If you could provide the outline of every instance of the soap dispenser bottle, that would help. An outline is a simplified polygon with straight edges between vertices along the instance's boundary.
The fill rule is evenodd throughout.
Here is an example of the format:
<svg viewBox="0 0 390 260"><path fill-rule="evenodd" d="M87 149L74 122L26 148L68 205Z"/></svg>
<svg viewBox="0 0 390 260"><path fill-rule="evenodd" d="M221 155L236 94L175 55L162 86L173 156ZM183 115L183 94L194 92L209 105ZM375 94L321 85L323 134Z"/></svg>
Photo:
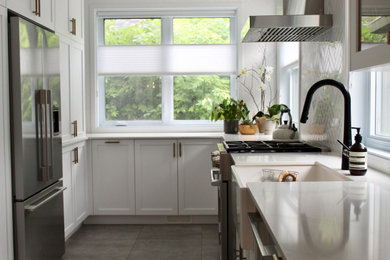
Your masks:
<svg viewBox="0 0 390 260"><path fill-rule="evenodd" d="M355 143L350 147L349 156L349 167L351 175L365 175L367 171L367 148L361 143L362 139L362 137L360 134L360 128L356 127L352 127L352 129L356 129L357 133L355 137Z"/></svg>

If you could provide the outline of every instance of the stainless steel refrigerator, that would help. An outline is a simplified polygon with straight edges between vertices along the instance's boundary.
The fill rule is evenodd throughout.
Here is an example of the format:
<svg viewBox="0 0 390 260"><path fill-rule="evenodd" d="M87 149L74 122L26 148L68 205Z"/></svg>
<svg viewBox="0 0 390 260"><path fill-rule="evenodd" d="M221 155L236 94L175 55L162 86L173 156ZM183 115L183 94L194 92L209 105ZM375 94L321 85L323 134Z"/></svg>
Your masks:
<svg viewBox="0 0 390 260"><path fill-rule="evenodd" d="M59 55L59 38L52 32L22 18L14 16L10 12L8 21L9 39L10 92L11 116L13 201L15 260L53 260L60 259L65 250L64 239L63 195L64 188L62 182L62 142L60 128L60 90Z"/></svg>

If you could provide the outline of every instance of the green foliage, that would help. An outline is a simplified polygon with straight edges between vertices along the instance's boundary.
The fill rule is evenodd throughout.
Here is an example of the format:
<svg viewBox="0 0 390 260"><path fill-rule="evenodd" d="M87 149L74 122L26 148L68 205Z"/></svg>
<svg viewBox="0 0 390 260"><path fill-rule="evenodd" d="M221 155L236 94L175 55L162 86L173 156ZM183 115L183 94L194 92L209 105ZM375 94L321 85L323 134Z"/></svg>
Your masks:
<svg viewBox="0 0 390 260"><path fill-rule="evenodd" d="M229 98L228 99L224 99L223 102L218 105L214 107L213 111L211 113L210 117L212 121L223 120L225 120L229 122L233 120L239 120L243 119L244 120L248 119L249 110L243 100L236 101L236 100Z"/></svg>
<svg viewBox="0 0 390 260"><path fill-rule="evenodd" d="M230 44L230 18L173 18L174 44Z"/></svg>
<svg viewBox="0 0 390 260"><path fill-rule="evenodd" d="M152 45L161 44L161 19L104 19L105 37L105 45Z"/></svg>
<svg viewBox="0 0 390 260"><path fill-rule="evenodd" d="M174 76L174 119L179 120L208 120L211 111L215 102L222 102L223 99L230 97L230 76Z"/></svg>
<svg viewBox="0 0 390 260"><path fill-rule="evenodd" d="M369 26L369 24L379 17L375 16L373 17L362 17L361 26L361 42L364 43L382 43L386 42L387 38L386 34L377 34L371 33Z"/></svg>
<svg viewBox="0 0 390 260"><path fill-rule="evenodd" d="M253 120L247 119L245 120L244 120L239 124L244 125L253 125Z"/></svg>
<svg viewBox="0 0 390 260"><path fill-rule="evenodd" d="M256 117L261 117L265 116L268 120L272 120L278 122L279 120L280 119L275 116L281 113L281 111L287 110L289 109L287 105L281 104L275 104L267 108L268 112L268 114L264 113L263 111L259 111L252 119L253 120L255 120Z"/></svg>
<svg viewBox="0 0 390 260"><path fill-rule="evenodd" d="M161 89L161 77L157 76L121 76L117 77L105 77L106 120L162 120Z"/></svg>

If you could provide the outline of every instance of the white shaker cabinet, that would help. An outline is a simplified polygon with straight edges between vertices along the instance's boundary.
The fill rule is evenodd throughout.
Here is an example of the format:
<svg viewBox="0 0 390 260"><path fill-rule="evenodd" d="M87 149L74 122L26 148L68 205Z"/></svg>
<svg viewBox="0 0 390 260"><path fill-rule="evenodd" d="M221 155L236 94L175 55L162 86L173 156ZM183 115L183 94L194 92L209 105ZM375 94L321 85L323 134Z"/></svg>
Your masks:
<svg viewBox="0 0 390 260"><path fill-rule="evenodd" d="M134 140L94 140L92 144L93 180L94 215L135 215L135 198L134 175Z"/></svg>
<svg viewBox="0 0 390 260"><path fill-rule="evenodd" d="M8 0L7 3L7 8L32 20L51 29L54 29L54 15L55 7L54 9L55 4L54 0Z"/></svg>
<svg viewBox="0 0 390 260"><path fill-rule="evenodd" d="M178 152L176 139L169 139L167 140L135 140L135 172L136 194L136 215L178 215L177 194L177 160Z"/></svg>
<svg viewBox="0 0 390 260"><path fill-rule="evenodd" d="M6 5L6 1L4 0L0 0L0 6L1 6L5 7Z"/></svg>
<svg viewBox="0 0 390 260"><path fill-rule="evenodd" d="M179 149L178 166L178 177L179 215L216 215L218 212L217 189L210 184L210 170L212 167L210 156L212 151L216 150L217 139L179 139L178 142Z"/></svg>
<svg viewBox="0 0 390 260"><path fill-rule="evenodd" d="M64 37L61 37L60 44L60 60L61 82L61 101L62 103L61 118L63 138L66 140L76 137L85 135L85 103L84 64L84 51L82 46Z"/></svg>
<svg viewBox="0 0 390 260"><path fill-rule="evenodd" d="M67 238L88 216L88 179L86 167L86 156L85 141L83 143L63 148L63 178L64 186L68 188L64 192L64 213L65 235Z"/></svg>
<svg viewBox="0 0 390 260"><path fill-rule="evenodd" d="M84 0L56 0L56 18L55 16L56 23L56 32L62 34L75 40L82 41L84 33L83 28L84 19L83 21L84 4Z"/></svg>

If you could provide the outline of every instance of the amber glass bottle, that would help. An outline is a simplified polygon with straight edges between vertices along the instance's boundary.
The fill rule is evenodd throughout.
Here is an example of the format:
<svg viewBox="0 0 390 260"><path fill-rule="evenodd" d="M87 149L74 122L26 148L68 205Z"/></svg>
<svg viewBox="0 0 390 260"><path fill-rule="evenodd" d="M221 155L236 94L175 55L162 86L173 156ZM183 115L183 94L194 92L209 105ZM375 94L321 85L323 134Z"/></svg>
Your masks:
<svg viewBox="0 0 390 260"><path fill-rule="evenodd" d="M357 130L357 133L355 137L355 142L351 147L349 153L349 167L351 175L365 175L367 171L367 148L361 143L362 141L362 137L360 134L360 128L354 127L352 128Z"/></svg>

